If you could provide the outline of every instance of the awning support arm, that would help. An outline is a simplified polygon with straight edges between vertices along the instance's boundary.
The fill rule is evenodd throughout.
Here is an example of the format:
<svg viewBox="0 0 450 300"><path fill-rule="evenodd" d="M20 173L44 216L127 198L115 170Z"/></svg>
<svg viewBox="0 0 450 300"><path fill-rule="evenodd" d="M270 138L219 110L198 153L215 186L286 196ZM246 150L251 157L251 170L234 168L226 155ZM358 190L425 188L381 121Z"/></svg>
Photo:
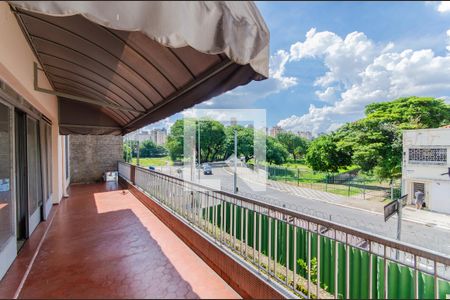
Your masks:
<svg viewBox="0 0 450 300"><path fill-rule="evenodd" d="M90 128L107 129L112 129L119 130L123 129L121 127L113 126L106 126L94 125L90 125L72 124L67 124L63 123L65 124L59 124L60 127L66 127L83 128Z"/></svg>
<svg viewBox="0 0 450 300"><path fill-rule="evenodd" d="M138 110L125 108L121 106L112 104L105 103L98 100L80 96L74 95L67 93L55 91L39 87L38 82L38 71L44 71L43 69L39 68L37 63L34 61L34 89L37 91L57 96L68 98L73 100L92 104L113 109L136 113L141 114L145 113L145 111Z"/></svg>

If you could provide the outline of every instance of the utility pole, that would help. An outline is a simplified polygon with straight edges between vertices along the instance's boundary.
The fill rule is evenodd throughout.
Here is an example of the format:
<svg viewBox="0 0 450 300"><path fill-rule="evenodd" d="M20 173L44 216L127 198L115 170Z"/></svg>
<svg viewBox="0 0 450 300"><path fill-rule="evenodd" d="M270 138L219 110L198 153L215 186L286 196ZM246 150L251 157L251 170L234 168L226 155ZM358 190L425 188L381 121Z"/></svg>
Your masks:
<svg viewBox="0 0 450 300"><path fill-rule="evenodd" d="M137 166L140 166L139 157L140 159L140 149L139 138L137 141Z"/></svg>
<svg viewBox="0 0 450 300"><path fill-rule="evenodd" d="M402 197L401 197L397 200L398 202L398 218L397 235L397 240L401 241L401 234L402 216Z"/></svg>
<svg viewBox="0 0 450 300"><path fill-rule="evenodd" d="M397 218L398 222L397 227L397 240L400 241L401 239L401 233L402 227L401 229L402 221L402 202L403 197L399 197L401 198L397 199L398 205ZM396 250L396 259L399 259L399 250Z"/></svg>
<svg viewBox="0 0 450 300"><path fill-rule="evenodd" d="M127 137L126 142L127 145L130 149L130 158L129 156L130 161L129 161L131 165L132 163L132 156L133 150L129 137Z"/></svg>
<svg viewBox="0 0 450 300"><path fill-rule="evenodd" d="M394 199L394 190L393 181L391 178L390 185L391 201L395 200Z"/></svg>
<svg viewBox="0 0 450 300"><path fill-rule="evenodd" d="M200 129L201 131L200 124L200 119L197 124L198 124L198 178L200 182L200 172L201 156L201 152L200 135Z"/></svg>
<svg viewBox="0 0 450 300"><path fill-rule="evenodd" d="M233 190L235 194L236 193L238 192L237 183L237 131L235 128L234 133L234 186Z"/></svg>

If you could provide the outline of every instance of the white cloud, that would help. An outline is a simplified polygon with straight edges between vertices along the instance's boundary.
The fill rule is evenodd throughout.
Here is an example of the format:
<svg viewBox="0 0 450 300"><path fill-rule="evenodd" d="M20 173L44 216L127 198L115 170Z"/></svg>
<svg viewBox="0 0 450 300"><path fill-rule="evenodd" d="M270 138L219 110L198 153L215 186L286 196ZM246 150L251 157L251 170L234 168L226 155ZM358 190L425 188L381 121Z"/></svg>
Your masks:
<svg viewBox="0 0 450 300"><path fill-rule="evenodd" d="M364 33L358 32L353 32L347 35L344 39L329 31L317 32L314 27L307 32L305 41L296 43L291 46L290 51L290 60L299 60L307 58L314 58L323 59L325 65L329 71L323 76L317 79L315 84L325 88L337 82L341 83L347 87L357 79L358 75L373 58L377 52L373 42L368 39Z"/></svg>
<svg viewBox="0 0 450 300"><path fill-rule="evenodd" d="M270 59L269 70L269 77L273 78L274 80L278 81L280 89L287 89L294 86L298 83L297 78L293 77L288 77L284 75L285 70L285 66L289 59L289 53L283 50L278 50L275 55L272 55Z"/></svg>
<svg viewBox="0 0 450 300"><path fill-rule="evenodd" d="M267 80L256 82L252 82L245 86L238 87L235 89L196 106L196 107L213 108L247 108L251 106L251 104L272 94L275 94L288 89L298 84L298 79L295 77L290 77L285 75L285 67L289 60L289 53L283 50L278 50L275 54L270 57L269 68L269 77Z"/></svg>
<svg viewBox="0 0 450 300"><path fill-rule="evenodd" d="M447 35L447 44L446 48L448 53L446 54L449 55L450 55L450 28L449 31L448 29L446 33Z"/></svg>
<svg viewBox="0 0 450 300"><path fill-rule="evenodd" d="M336 93L337 91L335 87L327 87L326 90L322 91L316 91L315 93L319 99L325 102L331 102L334 100L335 100Z"/></svg>
<svg viewBox="0 0 450 300"><path fill-rule="evenodd" d="M448 1L441 1L438 6L437 9L438 12L442 13L446 13L450 12L450 2Z"/></svg>
<svg viewBox="0 0 450 300"><path fill-rule="evenodd" d="M301 116L294 115L279 122L278 125L289 130L310 130L315 134L328 131L335 130L339 124L361 117L365 106L371 102L391 100L402 96L417 95L441 97L448 99L450 92L450 55L444 56L438 56L430 49L394 51L394 43L379 47L375 47L373 42L362 33L355 32L350 34L344 39L331 32L317 32L314 28L307 33L305 41L296 43L291 48L292 60L298 60L310 57L321 58L328 70L325 75L316 80L317 87L326 89L316 91L316 95L322 100L335 101L320 108L310 104L308 113ZM450 29L447 34L450 40Z"/></svg>

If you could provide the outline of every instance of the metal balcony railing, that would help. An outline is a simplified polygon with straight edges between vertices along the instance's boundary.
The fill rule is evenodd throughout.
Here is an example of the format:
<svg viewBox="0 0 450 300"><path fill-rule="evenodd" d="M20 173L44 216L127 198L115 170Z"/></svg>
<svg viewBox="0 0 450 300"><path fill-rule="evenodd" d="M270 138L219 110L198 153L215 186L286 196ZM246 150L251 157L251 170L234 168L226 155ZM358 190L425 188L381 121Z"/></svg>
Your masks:
<svg viewBox="0 0 450 300"><path fill-rule="evenodd" d="M217 190L154 171L119 163L119 175L125 179L133 178L132 183L153 200L207 235L216 243L236 254L242 262L254 268L269 280L277 282L298 296L304 298L369 298L373 299L396 298L435 298L445 299L450 293L450 258L441 254L339 224L235 194Z"/></svg>

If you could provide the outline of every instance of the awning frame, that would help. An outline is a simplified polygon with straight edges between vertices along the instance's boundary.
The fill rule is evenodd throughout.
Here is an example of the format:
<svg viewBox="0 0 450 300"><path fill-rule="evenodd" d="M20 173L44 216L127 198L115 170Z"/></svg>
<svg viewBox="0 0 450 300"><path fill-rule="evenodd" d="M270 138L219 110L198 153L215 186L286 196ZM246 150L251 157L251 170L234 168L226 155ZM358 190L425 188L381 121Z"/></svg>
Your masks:
<svg viewBox="0 0 450 300"><path fill-rule="evenodd" d="M104 107L120 110L124 111L133 112L140 114L147 113L144 111L136 110L122 107L122 106L106 103L100 100L90 98L71 94L63 92L56 91L39 87L39 76L38 78L39 71L44 72L46 71L38 66L37 62L33 62L34 86L34 90L52 95L68 98L73 100L92 104Z"/></svg>
<svg viewBox="0 0 450 300"><path fill-rule="evenodd" d="M229 7L225 5L224 20L253 37L254 45L258 44L258 52L246 53L235 43L231 46L220 40L223 36L219 33L217 46L220 51L207 52L213 48L204 48L201 39L196 39L186 33L174 38L171 31L153 31L145 26L146 22L137 23L140 32L171 52L153 56L151 51L158 53L158 48L150 43L147 52L139 48L136 43L141 41L140 37L132 34L135 30L133 26L123 27L97 21L82 13L83 6L66 17L79 18L83 26L73 27L77 23L53 21L51 17L67 16L58 12L51 14L52 8L34 7L34 2L11 1L10 6L37 60L33 64L34 90L58 97L58 105L66 109L60 111L60 134L67 134L75 132L86 134L82 129L95 128L114 129L116 134L125 134L150 122L155 122L183 109L187 108L239 86L255 80L262 80L268 77L261 63L264 59L264 53L268 51L267 45L260 41L268 40L268 31L264 22L253 5L239 7L237 15L242 17L248 23L237 23ZM76 120L72 112L82 113L83 108L92 113L89 118ZM85 24L86 20L97 26L85 36L81 28L91 29ZM51 87L43 87L41 71L45 73ZM110 34L101 40L94 39L96 34L102 34L101 29ZM233 33L228 32L228 39L236 43ZM165 59L164 55L168 57L167 64L160 65L160 60ZM262 35L253 36L256 26ZM181 68L183 72L174 74L175 67ZM146 75L154 73L144 72L155 69L155 77ZM198 68L192 62L200 57ZM120 31L131 32L131 39ZM216 24L215 18L209 18L210 24ZM74 100L72 107L64 100ZM124 52L108 50L124 48ZM219 11L223 7L212 5ZM163 12L165 7L155 7ZM188 47L197 53L189 53ZM93 134L105 134L100 130ZM217 58L206 58L206 54ZM105 10L99 9L99 16ZM94 114L98 110L98 120ZM71 131L71 127L80 129ZM193 11L201 12L201 8Z"/></svg>

